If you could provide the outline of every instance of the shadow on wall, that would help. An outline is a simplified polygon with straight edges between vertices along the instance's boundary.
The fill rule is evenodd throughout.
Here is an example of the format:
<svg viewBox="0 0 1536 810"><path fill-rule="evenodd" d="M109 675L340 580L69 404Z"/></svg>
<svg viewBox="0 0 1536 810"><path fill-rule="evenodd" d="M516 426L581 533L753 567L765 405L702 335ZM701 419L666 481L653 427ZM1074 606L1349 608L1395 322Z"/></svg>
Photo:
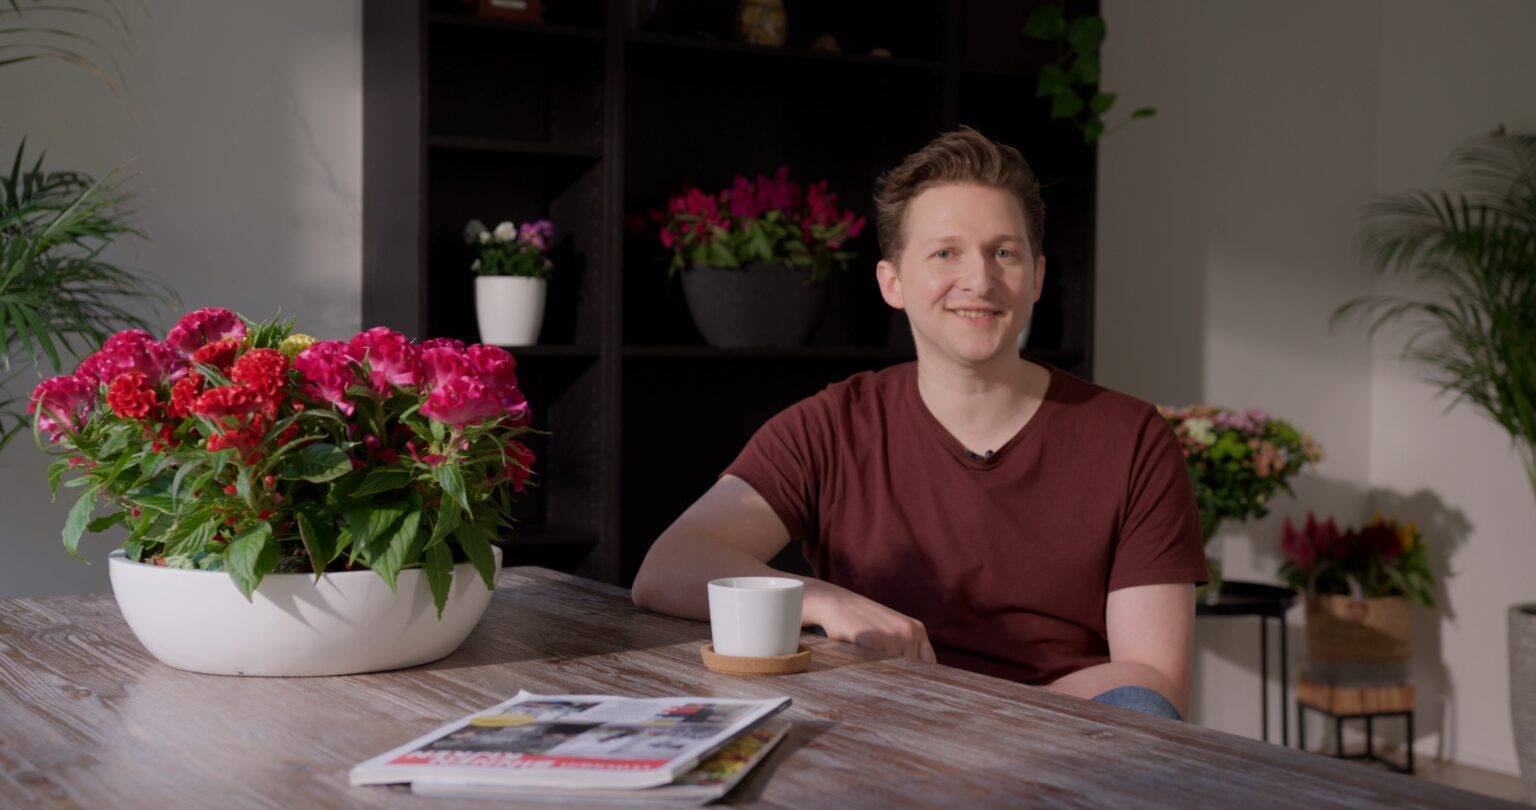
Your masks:
<svg viewBox="0 0 1536 810"><path fill-rule="evenodd" d="M1343 481L1313 477L1298 484L1297 498L1285 509L1278 509L1269 517L1246 526L1243 539L1228 537L1229 543L1250 542L1253 567L1263 572L1262 579L1273 582L1283 559L1280 547L1280 528L1286 515L1300 521L1309 503L1320 519L1335 514L1342 528L1369 520L1374 513L1417 524L1428 547L1429 564L1435 579L1434 608L1413 607L1413 656L1409 675L1417 691L1415 722L1416 739L1435 738L1437 758L1455 758L1447 747L1454 738L1452 707L1455 687L1442 648L1442 618L1456 618L1446 580L1455 574L1451 561L1470 536L1473 528L1464 513L1428 489L1407 493L1387 489L1359 487ZM1257 631L1248 627L1233 627L1220 634L1205 634L1198 653L1213 657L1254 679L1261 677L1259 652L1252 640ZM1287 616L1286 631L1292 687L1306 669L1305 609L1300 598ZM1278 689L1270 689L1271 740L1278 741L1279 711L1285 711L1292 730L1295 722L1294 688L1291 693L1292 706L1278 707ZM1332 725L1313 721L1306 742L1308 750L1332 749ZM1389 747L1402 745L1404 730L1398 722L1378 724L1375 739ZM1345 745L1363 744L1363 730L1346 723ZM1206 677L1195 689L1218 688L1216 678ZM1270 678L1278 678L1278 662L1270 661ZM1271 641L1272 655L1278 649L1276 640Z"/></svg>

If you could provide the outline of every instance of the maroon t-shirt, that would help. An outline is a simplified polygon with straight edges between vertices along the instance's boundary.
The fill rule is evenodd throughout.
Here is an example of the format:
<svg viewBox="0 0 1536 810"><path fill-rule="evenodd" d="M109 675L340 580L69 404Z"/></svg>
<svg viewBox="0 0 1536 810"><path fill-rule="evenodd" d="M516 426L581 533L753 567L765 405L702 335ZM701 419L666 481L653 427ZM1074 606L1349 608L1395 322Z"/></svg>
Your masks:
<svg viewBox="0 0 1536 810"><path fill-rule="evenodd" d="M1108 591L1142 584L1204 582L1206 570L1196 504L1177 438L1153 406L1051 367L1045 400L1021 431L985 460L976 460L934 417L918 395L915 362L858 374L790 407L765 423L726 472L750 484L768 502L793 537L801 539L814 574L923 622L941 663L1027 683L1046 683L1077 670L1109 660L1104 607Z"/></svg>

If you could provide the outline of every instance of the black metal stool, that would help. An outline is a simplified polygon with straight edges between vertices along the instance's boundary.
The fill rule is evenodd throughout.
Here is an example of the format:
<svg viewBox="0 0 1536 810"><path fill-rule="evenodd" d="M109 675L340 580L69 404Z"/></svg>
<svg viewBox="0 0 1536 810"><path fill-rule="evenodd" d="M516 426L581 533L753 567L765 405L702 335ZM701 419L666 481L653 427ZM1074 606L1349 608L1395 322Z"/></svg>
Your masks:
<svg viewBox="0 0 1536 810"><path fill-rule="evenodd" d="M1268 691L1269 654L1268 627L1270 619L1276 620L1279 631L1279 666L1280 714L1282 745L1288 746L1288 649L1285 628L1285 615L1297 597L1292 589L1262 583L1230 580L1222 583L1217 603L1211 604L1197 599L1196 616L1259 616L1261 659L1261 699L1260 706L1262 735L1265 742L1269 742Z"/></svg>
<svg viewBox="0 0 1536 810"><path fill-rule="evenodd" d="M1412 687L1406 684L1377 687L1339 687L1337 692L1349 692L1347 701L1337 696L1335 689L1324 684L1314 684L1303 678L1297 703L1298 748L1305 750L1305 712L1310 709L1331 718L1334 722L1335 756L1342 759L1367 760L1381 764L1396 772L1414 774L1414 695ZM1376 753L1374 743L1374 720L1385 717L1403 717L1405 724L1405 763L1399 764ZM1343 743L1343 725L1345 720L1364 718L1366 731L1365 752L1346 755ZM1364 708L1371 704L1378 708Z"/></svg>

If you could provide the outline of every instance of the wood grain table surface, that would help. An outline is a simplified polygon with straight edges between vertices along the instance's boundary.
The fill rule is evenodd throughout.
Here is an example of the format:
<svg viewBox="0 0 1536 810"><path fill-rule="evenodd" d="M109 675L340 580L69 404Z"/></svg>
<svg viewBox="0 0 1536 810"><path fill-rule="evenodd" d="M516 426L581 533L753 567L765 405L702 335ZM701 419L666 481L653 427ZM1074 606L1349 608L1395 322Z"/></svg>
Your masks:
<svg viewBox="0 0 1536 810"><path fill-rule="evenodd" d="M638 611L623 589L536 568L506 568L484 620L459 651L433 664L393 672L324 678L269 678L199 675L168 668L150 657L129 632L110 594L0 600L0 806L118 808L485 807L485 801L419 798L400 787L348 787L351 766L460 716L499 702L519 691L641 696L694 695L752 698L789 694L791 732L769 758L725 799L728 804L767 807L1021 806L1054 807L1493 807L1495 800L1364 766L1096 704L953 668L895 659L849 644L806 635L815 657L808 672L786 676L736 677L705 670L697 652L709 635L708 624Z"/></svg>

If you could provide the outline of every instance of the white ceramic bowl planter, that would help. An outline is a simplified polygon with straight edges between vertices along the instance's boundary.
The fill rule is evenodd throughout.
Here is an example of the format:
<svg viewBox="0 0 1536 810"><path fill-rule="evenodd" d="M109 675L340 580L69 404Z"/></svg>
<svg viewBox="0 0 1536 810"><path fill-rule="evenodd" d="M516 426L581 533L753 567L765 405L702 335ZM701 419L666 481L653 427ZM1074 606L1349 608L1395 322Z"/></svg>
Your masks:
<svg viewBox="0 0 1536 810"><path fill-rule="evenodd" d="M168 666L195 672L230 675L289 676L339 675L410 667L443 658L461 645L486 611L492 592L469 563L455 565L452 587L440 620L437 616L428 584L420 568L400 571L395 592L373 570L327 573L317 582L312 573L266 574L249 602L225 572L177 569L133 562L120 549L109 556L109 572L114 594L127 624L148 651ZM499 571L502 550L494 549Z"/></svg>
<svg viewBox="0 0 1536 810"><path fill-rule="evenodd" d="M478 276L475 280L476 311L482 343L504 346L536 345L542 325L547 287L547 280L520 276Z"/></svg>

